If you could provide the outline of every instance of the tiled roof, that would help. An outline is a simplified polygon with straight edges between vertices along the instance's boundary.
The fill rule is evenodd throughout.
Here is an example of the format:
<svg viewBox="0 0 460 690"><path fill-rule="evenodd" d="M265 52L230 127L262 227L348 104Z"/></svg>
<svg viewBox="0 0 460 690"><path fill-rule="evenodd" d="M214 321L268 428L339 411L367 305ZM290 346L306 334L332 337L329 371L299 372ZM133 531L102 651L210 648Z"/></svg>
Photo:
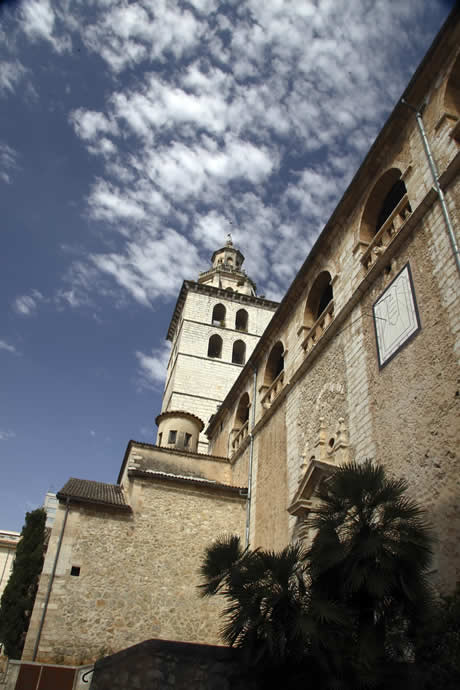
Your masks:
<svg viewBox="0 0 460 690"><path fill-rule="evenodd" d="M57 494L57 498L61 500L66 499L73 501L97 504L114 507L123 510L129 511L132 509L126 503L122 489L119 485L110 484L96 481L73 478L70 478L61 490Z"/></svg>

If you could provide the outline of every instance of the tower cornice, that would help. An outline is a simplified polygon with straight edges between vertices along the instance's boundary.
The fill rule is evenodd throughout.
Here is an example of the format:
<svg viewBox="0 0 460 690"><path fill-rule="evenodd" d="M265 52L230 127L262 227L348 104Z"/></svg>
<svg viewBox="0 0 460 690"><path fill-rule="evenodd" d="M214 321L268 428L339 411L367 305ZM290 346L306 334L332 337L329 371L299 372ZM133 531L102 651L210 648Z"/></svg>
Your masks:
<svg viewBox="0 0 460 690"><path fill-rule="evenodd" d="M188 292L200 293L243 304L249 304L260 307L266 308L272 311L276 310L279 303L265 298L236 292L231 292L223 288L218 288L214 286L187 280L183 283L177 300L167 333L167 339L172 342Z"/></svg>

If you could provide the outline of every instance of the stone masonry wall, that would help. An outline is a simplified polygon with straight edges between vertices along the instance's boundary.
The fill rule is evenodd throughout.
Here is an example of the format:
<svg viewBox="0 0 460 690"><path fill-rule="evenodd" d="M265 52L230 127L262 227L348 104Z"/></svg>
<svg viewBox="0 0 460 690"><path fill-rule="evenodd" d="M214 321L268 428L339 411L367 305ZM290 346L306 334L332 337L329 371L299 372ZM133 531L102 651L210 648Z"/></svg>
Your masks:
<svg viewBox="0 0 460 690"><path fill-rule="evenodd" d="M244 529L245 501L237 495L168 482L157 483L135 479L131 493L133 516L118 515L99 508L94 509L73 504L70 510L61 553L43 630L37 660L58 663L88 663L104 654L122 649L152 636L183 641L218 642L220 600L200 598L197 589L199 581L198 571L206 547L219 535L230 530L242 534ZM24 652L24 659L30 659L37 632L39 617L52 565L52 557L64 511L61 506L52 537L53 542L46 560ZM80 568L79 578L69 575L72 565Z"/></svg>
<svg viewBox="0 0 460 690"><path fill-rule="evenodd" d="M285 547L288 540L287 488L286 459L287 454L286 442L285 407L283 404L275 413L268 424L256 438L255 447L255 459L253 475L253 500L255 507L252 513L252 545L278 550Z"/></svg>
<svg viewBox="0 0 460 690"><path fill-rule="evenodd" d="M444 591L453 588L460 579L460 460L458 453L459 408L460 404L458 359L454 355L458 333L453 332L454 316L459 319L459 278L455 271L448 271L449 264L453 265L453 256L447 240L439 205L436 204L394 260L394 272L399 271L409 260L421 323L421 331L380 371L377 362L375 337L371 322L364 331L364 339L367 356L367 377L370 383L368 392L373 421L373 435L376 447L375 457L397 477L404 477L408 481L412 497L427 510L438 542L433 566L436 571L435 579ZM366 295L362 307L367 314L389 280L381 273ZM434 262L443 261L445 273L450 276L450 281L439 283ZM439 244L445 245L445 253L433 251L433 241ZM443 298L442 290L451 293L452 299Z"/></svg>

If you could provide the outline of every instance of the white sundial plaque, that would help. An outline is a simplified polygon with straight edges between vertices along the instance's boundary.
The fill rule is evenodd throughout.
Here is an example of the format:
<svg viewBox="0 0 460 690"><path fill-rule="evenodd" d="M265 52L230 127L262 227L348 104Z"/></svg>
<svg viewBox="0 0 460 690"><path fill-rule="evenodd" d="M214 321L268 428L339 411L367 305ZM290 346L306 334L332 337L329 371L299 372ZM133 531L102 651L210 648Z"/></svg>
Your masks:
<svg viewBox="0 0 460 690"><path fill-rule="evenodd" d="M376 337L380 369L420 330L420 321L416 303L414 288L409 263L407 263L374 304L373 309L374 322Z"/></svg>

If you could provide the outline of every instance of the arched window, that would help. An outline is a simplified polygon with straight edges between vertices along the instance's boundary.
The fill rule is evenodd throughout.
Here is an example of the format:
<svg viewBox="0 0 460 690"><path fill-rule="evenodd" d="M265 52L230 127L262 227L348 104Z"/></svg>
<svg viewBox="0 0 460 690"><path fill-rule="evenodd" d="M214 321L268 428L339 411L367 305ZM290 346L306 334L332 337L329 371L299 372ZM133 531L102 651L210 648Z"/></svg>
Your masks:
<svg viewBox="0 0 460 690"><path fill-rule="evenodd" d="M279 340L273 347L269 355L265 369L264 384L270 386L283 370L284 368L284 348L282 343Z"/></svg>
<svg viewBox="0 0 460 690"><path fill-rule="evenodd" d="M236 330L247 332L248 330L248 314L245 309L241 309L236 312L235 326Z"/></svg>
<svg viewBox="0 0 460 690"><path fill-rule="evenodd" d="M248 421L249 417L249 412L250 400L247 392L241 396L237 409L235 417L235 428L239 429Z"/></svg>
<svg viewBox="0 0 460 690"><path fill-rule="evenodd" d="M407 195L407 190L404 182L401 178L401 171L397 168L392 168L383 174L374 187L368 198L362 218L360 232L360 240L366 243L370 243L382 226L392 215L400 204L401 200ZM400 210L401 220L405 219L406 214L411 212L410 204L408 202Z"/></svg>
<svg viewBox="0 0 460 690"><path fill-rule="evenodd" d="M212 314L212 324L215 325L225 326L226 309L224 305L219 303L214 306Z"/></svg>
<svg viewBox="0 0 460 690"><path fill-rule="evenodd" d="M233 292L233 288L229 287L225 288L227 292Z"/></svg>
<svg viewBox="0 0 460 690"><path fill-rule="evenodd" d="M238 340L234 342L232 352L232 363L243 364L245 363L245 358L246 346L243 340Z"/></svg>
<svg viewBox="0 0 460 690"><path fill-rule="evenodd" d="M331 274L327 271L323 271L318 275L313 284L308 295L304 316L304 326L312 326L324 311L333 299L333 291L331 283Z"/></svg>
<svg viewBox="0 0 460 690"><path fill-rule="evenodd" d="M208 347L208 357L215 358L222 358L222 339L219 335L215 334L210 337Z"/></svg>
<svg viewBox="0 0 460 690"><path fill-rule="evenodd" d="M378 231L396 207L400 200L406 195L407 191L404 181L400 179L392 186L382 202L375 227L375 233L379 232Z"/></svg>

